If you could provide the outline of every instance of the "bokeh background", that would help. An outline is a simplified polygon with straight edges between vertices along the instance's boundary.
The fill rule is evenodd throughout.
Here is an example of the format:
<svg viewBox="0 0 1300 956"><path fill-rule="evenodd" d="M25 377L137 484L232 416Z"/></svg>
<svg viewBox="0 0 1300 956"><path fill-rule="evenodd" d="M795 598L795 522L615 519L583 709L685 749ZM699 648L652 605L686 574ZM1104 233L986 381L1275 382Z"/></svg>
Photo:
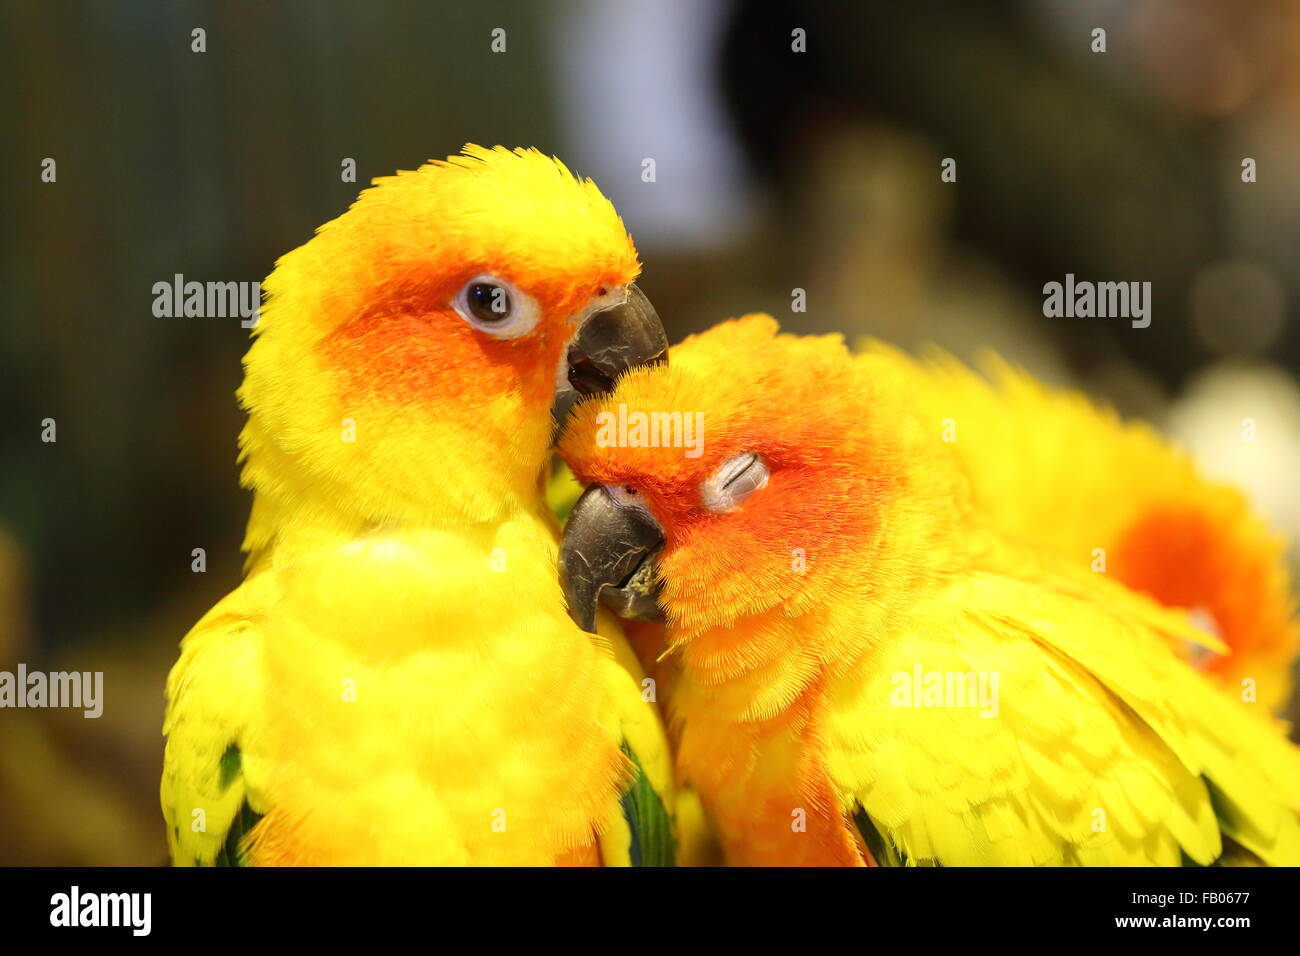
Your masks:
<svg viewBox="0 0 1300 956"><path fill-rule="evenodd" d="M1300 7L1290 0L920 0L848 3L747 0L348 2L4 2L0 7L0 270L0 669L104 670L105 712L98 721L65 711L0 710L0 863L160 864L166 853L157 799L164 678L186 629L241 578L239 547L249 499L236 483L237 387L248 333L236 319L156 319L151 286L178 273L197 281L258 281L321 223L341 213L369 179L455 152L466 142L537 146L596 179L622 212L646 263L643 284L674 339L736 313L771 311L791 330L873 334L909 346L934 341L967 358L990 346L1053 382L1072 384L1171 431L1214 474L1241 483L1293 542L1300 533ZM1153 324L1042 317L1042 286L1070 272L1081 279L1152 282ZM1243 456L1241 418L1260 421L1261 441ZM957 183L939 181L943 157L957 158ZM1258 182L1241 182L1242 158L1256 159ZM40 182L44 158L57 160L57 183ZM57 420L57 443L40 441L44 418ZM340 180L343 159L356 159L357 184ZM207 550L207 572L191 571L193 548ZM791 312L793 289L806 290L807 312ZM1091 51L1095 27L1107 30L1107 52ZM194 28L206 30L206 53L191 52ZM505 29L506 52L491 51L493 29ZM793 29L806 30L806 52L792 51ZM655 159L655 182L642 181L643 159Z"/></svg>

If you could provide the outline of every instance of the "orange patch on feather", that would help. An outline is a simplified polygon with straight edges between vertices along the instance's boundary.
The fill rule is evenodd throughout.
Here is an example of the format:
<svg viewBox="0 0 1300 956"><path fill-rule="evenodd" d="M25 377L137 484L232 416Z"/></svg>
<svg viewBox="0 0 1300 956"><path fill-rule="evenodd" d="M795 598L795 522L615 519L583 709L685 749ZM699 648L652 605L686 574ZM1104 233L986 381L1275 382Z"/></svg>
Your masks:
<svg viewBox="0 0 1300 956"><path fill-rule="evenodd" d="M1125 585L1148 594L1170 607L1205 610L1213 619L1220 636L1237 657L1253 649L1275 645L1288 633L1290 609L1276 590L1273 555L1247 553L1231 527L1205 511L1171 507L1151 511L1126 530L1113 556L1112 571ZM1220 670L1227 666L1228 658L1214 657L1206 663L1209 670Z"/></svg>

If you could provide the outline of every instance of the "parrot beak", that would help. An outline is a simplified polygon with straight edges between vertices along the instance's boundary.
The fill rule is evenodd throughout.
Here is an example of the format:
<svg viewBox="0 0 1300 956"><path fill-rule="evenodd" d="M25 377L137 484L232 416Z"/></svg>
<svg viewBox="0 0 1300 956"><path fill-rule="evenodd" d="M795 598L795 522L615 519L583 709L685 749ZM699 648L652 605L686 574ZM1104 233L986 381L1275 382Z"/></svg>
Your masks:
<svg viewBox="0 0 1300 956"><path fill-rule="evenodd" d="M657 579L655 558L665 542L662 530L648 513L619 505L598 485L593 485L584 492L572 510L566 524L560 552L561 579L571 617L584 630L594 632L597 605L601 599L622 617L641 620L663 618L658 602L660 583Z"/></svg>
<svg viewBox="0 0 1300 956"><path fill-rule="evenodd" d="M552 413L554 425L553 439L560 434L570 411L582 398L611 390L619 374L631 367L666 362L668 346L666 334L656 311L647 298L635 284L629 284L625 302L593 314L586 319L569 344L559 378Z"/></svg>

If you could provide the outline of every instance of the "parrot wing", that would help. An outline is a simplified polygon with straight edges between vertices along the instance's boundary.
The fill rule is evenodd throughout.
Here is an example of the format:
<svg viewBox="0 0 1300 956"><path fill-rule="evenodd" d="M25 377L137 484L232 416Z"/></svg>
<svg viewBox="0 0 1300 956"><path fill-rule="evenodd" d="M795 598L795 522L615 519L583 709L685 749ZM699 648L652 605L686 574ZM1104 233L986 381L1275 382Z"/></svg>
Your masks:
<svg viewBox="0 0 1300 956"><path fill-rule="evenodd" d="M824 729L828 772L877 863L919 865L1129 865L1211 863L1238 846L1269 865L1300 863L1300 756L1263 714L1250 713L1173 655L1168 642L1175 636L1197 639L1185 617L1100 577L1046 573L1029 580L982 571L951 582L915 612L905 632L875 649L858 668L864 679L839 686L830 700Z"/></svg>
<svg viewBox="0 0 1300 956"><path fill-rule="evenodd" d="M632 782L622 794L620 801L623 817L629 829L629 836L626 853L626 863L631 866L675 866L676 848L672 821L665 807L664 796L655 789L635 753L625 742L621 749L634 765L634 776ZM622 862L622 853L618 853L618 861Z"/></svg>
<svg viewBox="0 0 1300 956"><path fill-rule="evenodd" d="M248 835L266 809L259 805L255 741L250 735L253 702L258 699L260 636L250 620L230 610L230 598L217 605L183 640L181 657L169 676L167 694L169 702L163 730L167 738L161 787L161 798L171 856L175 865L244 865Z"/></svg>
<svg viewBox="0 0 1300 956"><path fill-rule="evenodd" d="M605 865L656 866L675 866L677 844L675 815L666 808L675 807L671 756L653 693L647 694L648 687L639 663L612 615L602 611L597 622L598 632L609 644L615 658L611 667L611 697L623 737L622 750L632 766L631 777L620 798L619 812L608 820L600 839L601 856Z"/></svg>
<svg viewBox="0 0 1300 956"><path fill-rule="evenodd" d="M1255 680L1259 696L1271 710L1285 703L1291 694L1291 665L1300 642L1283 542L1237 489L1205 479L1187 455L1147 425L1128 421L1076 391L1050 388L992 354L984 356L982 375L942 351L920 361L881 341L865 341L861 361L883 360L911 376L914 394L932 420L952 423L952 448L960 458L977 506L1005 534L1087 565L1104 556L1108 575L1166 605L1206 613L1231 655L1198 654L1195 659L1222 684L1232 689L1247 675Z"/></svg>

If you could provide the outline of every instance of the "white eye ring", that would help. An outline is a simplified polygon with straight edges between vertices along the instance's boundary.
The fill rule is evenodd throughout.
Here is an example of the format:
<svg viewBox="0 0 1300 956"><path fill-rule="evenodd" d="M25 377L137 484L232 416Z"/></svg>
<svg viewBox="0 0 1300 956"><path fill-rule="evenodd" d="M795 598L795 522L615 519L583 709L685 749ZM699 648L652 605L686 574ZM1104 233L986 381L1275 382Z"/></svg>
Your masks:
<svg viewBox="0 0 1300 956"><path fill-rule="evenodd" d="M701 487L701 495L704 508L715 513L726 513L734 510L755 493L767 485L771 473L760 455L751 452L738 455L723 463Z"/></svg>
<svg viewBox="0 0 1300 956"><path fill-rule="evenodd" d="M528 333L536 326L540 316L540 311L535 300L505 280L489 274L482 274L470 279L457 294L452 304L457 313L476 329L497 339L513 339Z"/></svg>

